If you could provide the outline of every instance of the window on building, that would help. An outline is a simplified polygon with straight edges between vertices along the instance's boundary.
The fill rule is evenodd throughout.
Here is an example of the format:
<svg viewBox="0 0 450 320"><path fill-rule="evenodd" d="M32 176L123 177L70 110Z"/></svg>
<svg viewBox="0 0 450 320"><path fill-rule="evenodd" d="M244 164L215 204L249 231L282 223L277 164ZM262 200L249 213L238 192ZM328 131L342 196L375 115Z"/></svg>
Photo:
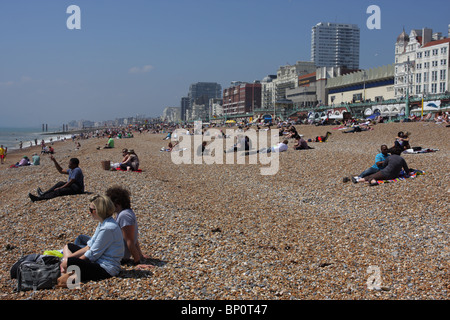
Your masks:
<svg viewBox="0 0 450 320"><path fill-rule="evenodd" d="M437 71L432 71L431 76L431 81L437 81Z"/></svg>
<svg viewBox="0 0 450 320"><path fill-rule="evenodd" d="M432 83L431 86L431 93L437 93L437 83Z"/></svg>
<svg viewBox="0 0 450 320"><path fill-rule="evenodd" d="M442 47L441 50L441 54L446 54L447 52L447 47Z"/></svg>
<svg viewBox="0 0 450 320"><path fill-rule="evenodd" d="M442 93L446 91L446 84L445 82L441 82L440 85L440 92Z"/></svg>
<svg viewBox="0 0 450 320"><path fill-rule="evenodd" d="M441 65L444 66L447 64L447 60L446 59L442 59L441 61Z"/></svg>
<svg viewBox="0 0 450 320"><path fill-rule="evenodd" d="M438 55L439 50L437 49L433 49L432 52L433 55Z"/></svg>
<svg viewBox="0 0 450 320"><path fill-rule="evenodd" d="M424 57L429 57L430 55L430 51L428 50L424 52Z"/></svg>
<svg viewBox="0 0 450 320"><path fill-rule="evenodd" d="M446 70L444 69L445 70L440 70L440 80L446 80Z"/></svg>
<svg viewBox="0 0 450 320"><path fill-rule="evenodd" d="M416 85L416 94L420 94L421 92L421 85Z"/></svg>
<svg viewBox="0 0 450 320"><path fill-rule="evenodd" d="M353 102L358 102L362 101L362 94L360 93L356 94L353 94Z"/></svg>
<svg viewBox="0 0 450 320"><path fill-rule="evenodd" d="M423 81L426 82L428 81L428 72L424 72L423 75Z"/></svg>
<svg viewBox="0 0 450 320"><path fill-rule="evenodd" d="M417 73L416 76L416 83L421 83L421 73Z"/></svg>

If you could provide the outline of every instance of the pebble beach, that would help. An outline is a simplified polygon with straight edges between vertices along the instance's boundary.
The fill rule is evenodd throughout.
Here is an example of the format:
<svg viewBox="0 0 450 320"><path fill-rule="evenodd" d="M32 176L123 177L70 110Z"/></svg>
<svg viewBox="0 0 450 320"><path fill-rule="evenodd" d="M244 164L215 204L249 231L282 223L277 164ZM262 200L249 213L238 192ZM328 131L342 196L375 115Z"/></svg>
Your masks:
<svg viewBox="0 0 450 320"><path fill-rule="evenodd" d="M78 157L84 174L87 194L68 196L33 203L27 196L39 187L44 190L68 177L58 173L48 156L41 155L41 165L18 168L8 168L24 155L40 152L40 146L9 153L0 171L0 300L30 300L30 292L14 292L16 281L10 278L9 269L22 255L60 249L81 234L93 235L97 223L90 219L88 206L93 194L104 194L108 187L118 184L127 187L131 191L133 209L137 215L141 248L152 266L148 271L126 266L119 276L102 281L83 283L80 289L54 289L36 291L31 298L35 300L373 300L447 300L450 292L450 228L449 213L450 149L449 128L432 122L375 124L372 131L344 134L330 126L297 125L297 130L306 139L332 132L326 143L309 143L314 149L297 151L292 149L294 139L289 140L289 150L279 154L279 171L274 175L260 175L261 164L174 164L170 153L159 151L168 144L164 134L135 133L133 138L115 140L115 149L96 149L106 144L106 139L93 138L79 141L82 147L77 151L72 140L56 142L54 156L63 168L67 168L69 158ZM440 150L432 153L403 155L409 167L425 171L424 175L402 181L387 183L372 187L362 183L343 182L343 178L357 175L372 165L381 145L393 146L398 131L410 132L411 145ZM121 148L134 149L139 157L141 173L103 170L102 161L121 162ZM367 285L374 276L377 280L375 288Z"/></svg>

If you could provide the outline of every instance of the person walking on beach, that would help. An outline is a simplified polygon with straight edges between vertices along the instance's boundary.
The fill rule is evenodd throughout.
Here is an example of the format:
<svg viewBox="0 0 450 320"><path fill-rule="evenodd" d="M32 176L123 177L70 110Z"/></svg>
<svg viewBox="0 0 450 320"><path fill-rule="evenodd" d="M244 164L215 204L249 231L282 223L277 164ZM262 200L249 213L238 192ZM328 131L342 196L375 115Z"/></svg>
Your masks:
<svg viewBox="0 0 450 320"><path fill-rule="evenodd" d="M59 182L52 187L48 191L44 192L39 188L37 190L38 196L29 193L29 197L33 202L42 200L46 200L54 198L59 196L80 194L84 193L84 176L80 167L79 166L79 160L76 158L71 158L69 161L68 169L63 169L57 162L55 158L51 154L50 159L54 162L55 166L59 173L68 175L68 182Z"/></svg>
<svg viewBox="0 0 450 320"><path fill-rule="evenodd" d="M4 160L6 155L6 150L2 144L0 147L0 154L1 164L4 164Z"/></svg>

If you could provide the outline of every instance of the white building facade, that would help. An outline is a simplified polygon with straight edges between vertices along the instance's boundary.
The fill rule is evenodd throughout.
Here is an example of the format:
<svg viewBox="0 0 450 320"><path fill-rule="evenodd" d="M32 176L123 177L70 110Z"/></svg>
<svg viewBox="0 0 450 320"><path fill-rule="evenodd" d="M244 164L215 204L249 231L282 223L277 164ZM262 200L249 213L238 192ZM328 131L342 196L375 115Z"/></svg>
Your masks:
<svg viewBox="0 0 450 320"><path fill-rule="evenodd" d="M449 89L449 67L450 39L448 38L429 42L417 50L416 57L414 80L414 94L435 94L446 93Z"/></svg>
<svg viewBox="0 0 450 320"><path fill-rule="evenodd" d="M433 33L431 29L424 28L420 30L412 30L408 36L404 30L397 39L395 46L395 76L394 80L395 98L405 98L408 93L411 96L419 96L423 94L436 94L448 92L449 82L449 48L450 38L442 38L441 33Z"/></svg>

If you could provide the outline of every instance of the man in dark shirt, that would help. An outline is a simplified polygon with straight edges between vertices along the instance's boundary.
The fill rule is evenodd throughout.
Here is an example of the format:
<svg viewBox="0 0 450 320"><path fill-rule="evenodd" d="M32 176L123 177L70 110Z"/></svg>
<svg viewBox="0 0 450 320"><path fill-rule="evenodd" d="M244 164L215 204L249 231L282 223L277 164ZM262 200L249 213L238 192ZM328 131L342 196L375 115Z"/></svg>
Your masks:
<svg viewBox="0 0 450 320"><path fill-rule="evenodd" d="M37 190L38 196L33 195L29 192L29 197L33 202L42 200L46 200L54 198L60 196L69 195L80 194L84 193L84 177L81 168L79 168L79 160L76 158L71 158L69 161L69 169L62 169L53 156L50 156L50 159L54 162L55 166L59 173L68 175L68 182L59 182L52 187L48 191L44 192L39 188Z"/></svg>
<svg viewBox="0 0 450 320"><path fill-rule="evenodd" d="M406 162L400 155L403 149L394 147L389 150L390 156L385 160L383 164L383 168L379 171L371 175L364 177L364 180L368 182L372 185L377 184L376 180L389 180L393 179L398 178L402 169L409 175L410 171Z"/></svg>

